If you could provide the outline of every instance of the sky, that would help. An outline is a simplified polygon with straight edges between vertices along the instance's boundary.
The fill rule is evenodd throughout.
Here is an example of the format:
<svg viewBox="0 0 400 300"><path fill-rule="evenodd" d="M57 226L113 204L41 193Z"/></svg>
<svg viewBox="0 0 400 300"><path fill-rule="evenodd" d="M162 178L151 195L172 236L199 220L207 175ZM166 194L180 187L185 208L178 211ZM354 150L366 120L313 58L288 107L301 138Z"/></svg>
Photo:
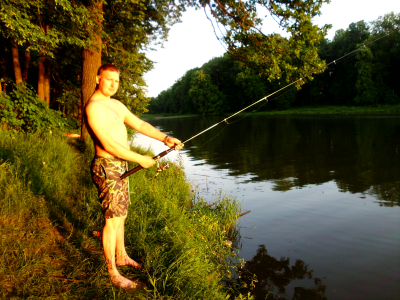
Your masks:
<svg viewBox="0 0 400 300"><path fill-rule="evenodd" d="M206 17L203 10L188 9L182 16L182 22L172 26L169 33L168 41L164 43L164 48L157 47L155 51L149 51L147 54L150 59L155 62L154 69L145 75L145 79L147 83L147 96L151 97L155 97L162 91L170 87L189 70L201 66L212 58L221 56L226 52L225 49L216 38L210 22ZM400 13L400 1L396 0L331 0L331 4L323 4L320 16L314 18L314 23L320 26L331 23L332 27L328 33L327 38L332 40L336 31L340 29L347 29L350 24L362 20L369 22L375 20L379 17L390 12ZM263 28L264 33L282 33L275 22L267 18Z"/></svg>

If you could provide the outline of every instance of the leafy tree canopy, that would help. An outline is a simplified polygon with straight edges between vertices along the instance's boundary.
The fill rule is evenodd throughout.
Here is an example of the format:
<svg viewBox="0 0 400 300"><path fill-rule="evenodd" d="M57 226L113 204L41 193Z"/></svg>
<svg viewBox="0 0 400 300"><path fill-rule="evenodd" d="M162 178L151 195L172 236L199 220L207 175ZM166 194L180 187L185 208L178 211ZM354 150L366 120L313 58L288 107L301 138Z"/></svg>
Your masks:
<svg viewBox="0 0 400 300"><path fill-rule="evenodd" d="M312 23L312 18L320 14L320 8L323 3L329 3L329 0L260 0L244 2L231 0L207 3L211 13L224 29L219 27L220 39L227 45L227 49L234 59L251 68L259 75L267 76L270 81L283 78L286 83L302 77L319 67L323 66L324 62L318 57L318 46L331 25L326 25L320 28ZM262 30L263 18L259 17L267 12L266 18L273 18L289 34L289 38L284 38L276 34L265 35ZM299 86L305 82L299 82Z"/></svg>
<svg viewBox="0 0 400 300"><path fill-rule="evenodd" d="M89 12L82 3L65 0L33 0L0 0L0 34L7 38L14 40L20 45L30 49L40 51L44 54L53 57L55 49L63 45L76 45L81 47L85 45L86 35L91 34L90 27L93 23ZM51 25L48 29L45 25Z"/></svg>
<svg viewBox="0 0 400 300"><path fill-rule="evenodd" d="M273 96L272 100L260 109L286 109L294 105L326 104L335 105L376 105L380 103L397 104L400 100L400 92L398 86L400 79L398 71L400 65L399 38L400 14L389 13L375 21L368 23L361 21L350 24L348 29L337 31L332 41L322 39L318 53L321 61L331 62L351 52L365 44L369 44L352 55L348 56L337 64L331 64L327 70L321 74L313 75L314 80L305 84L302 89L288 88ZM281 62L276 64L279 71L269 73L259 72L257 59L251 62L236 61L237 56L228 51L224 56L210 60L201 67L201 73L196 69L190 70L169 89L152 100L149 109L151 113L185 113L216 114L237 111L245 107L271 93L283 88L295 73L285 73L278 65L286 61L288 66L294 66L292 58L289 54L283 56ZM200 95L207 95L210 106L205 110L197 105ZM278 35L270 36L283 45L289 44L288 40ZM215 111L210 110L211 103L221 103ZM253 49L243 47L238 50L256 53ZM201 86L198 81L193 80L194 76L199 80L200 73L203 80ZM291 82L301 77L294 77ZM217 100L214 95L220 95ZM314 71L317 67L308 70ZM378 41L370 43L381 37Z"/></svg>

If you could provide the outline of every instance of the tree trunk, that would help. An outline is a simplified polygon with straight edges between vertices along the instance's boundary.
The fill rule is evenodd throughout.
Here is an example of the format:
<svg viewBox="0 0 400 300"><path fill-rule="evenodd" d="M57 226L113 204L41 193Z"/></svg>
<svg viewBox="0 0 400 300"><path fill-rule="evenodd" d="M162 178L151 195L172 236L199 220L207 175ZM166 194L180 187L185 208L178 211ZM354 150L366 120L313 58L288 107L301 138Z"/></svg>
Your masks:
<svg viewBox="0 0 400 300"><path fill-rule="evenodd" d="M50 88L50 75L48 74L49 70L46 70L49 68L47 59L46 58L40 50L39 54L38 65L38 97L47 103L50 104L50 94L49 96ZM50 24L40 23L40 26L46 35L48 33L47 32L50 28Z"/></svg>
<svg viewBox="0 0 400 300"><path fill-rule="evenodd" d="M44 85L44 99L46 103L50 105L50 68L50 64L48 59L46 59L44 64L45 68Z"/></svg>
<svg viewBox="0 0 400 300"><path fill-rule="evenodd" d="M82 101L79 101L78 106L78 114L77 119L79 123L79 125L80 123L82 127L83 126L82 124L83 120L82 113Z"/></svg>
<svg viewBox="0 0 400 300"><path fill-rule="evenodd" d="M18 46L17 42L13 40L12 43L11 48L12 52L13 64L14 67L15 81L18 86L22 81L22 77L20 64L19 57Z"/></svg>
<svg viewBox="0 0 400 300"><path fill-rule="evenodd" d="M45 101L45 59L43 56L39 56L38 65L38 97L44 101Z"/></svg>
<svg viewBox="0 0 400 300"><path fill-rule="evenodd" d="M94 35L92 39L92 48L82 49L82 74L81 97L81 107L82 111L81 115L82 117L81 126L81 139L85 140L89 137L85 122L84 121L84 114L85 106L88 101L94 92L96 85L96 77L98 68L101 66L101 50L102 40L101 36L102 32L102 19L103 3L100 1L93 4L90 8L92 12L93 19L96 25L94 29Z"/></svg>
<svg viewBox="0 0 400 300"><path fill-rule="evenodd" d="M28 49L27 48L24 54L24 60L23 65L22 78L23 82L27 83L28 74L30 59L30 50Z"/></svg>

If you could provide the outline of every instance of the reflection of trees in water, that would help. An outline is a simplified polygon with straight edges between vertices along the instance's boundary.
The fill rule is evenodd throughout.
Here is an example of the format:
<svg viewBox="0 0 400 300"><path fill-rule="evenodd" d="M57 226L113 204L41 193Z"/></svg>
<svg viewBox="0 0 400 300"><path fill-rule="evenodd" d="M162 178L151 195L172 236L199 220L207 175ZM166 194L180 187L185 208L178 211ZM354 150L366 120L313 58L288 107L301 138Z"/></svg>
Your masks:
<svg viewBox="0 0 400 300"><path fill-rule="evenodd" d="M375 196L379 201L377 202L382 206L392 207L395 206L400 206L400 181L393 183L387 183L379 185L372 186L368 192L368 194Z"/></svg>
<svg viewBox="0 0 400 300"><path fill-rule="evenodd" d="M400 176L400 157L398 149L400 149L400 117L317 116L250 116L230 125L221 125L220 129L211 130L189 142L187 146L190 155L198 160L202 160L218 169L228 169L231 175L252 174L252 181L275 181L275 190L284 191L297 187L334 181L341 191L355 193L370 193L389 206L399 205L399 201L395 201L395 195L398 195ZM157 125L163 126L182 139L189 137L216 123L221 118L183 118L170 120L159 120ZM226 126L222 133L218 135L223 126Z"/></svg>
<svg viewBox="0 0 400 300"><path fill-rule="evenodd" d="M281 257L279 260L269 255L264 245L260 245L255 256L251 260L246 262L245 267L243 268L240 280L242 284L246 283L249 287L255 273L258 281L251 292L257 299L289 299L286 294L286 286L295 280L308 278L312 279L313 270L309 270L309 267L302 260L298 260L291 266L289 258ZM321 279L315 278L314 281L315 286L311 288L298 287L294 287L294 291L292 299L303 300L326 300L325 294L326 286L322 284ZM248 293L245 289L242 291Z"/></svg>

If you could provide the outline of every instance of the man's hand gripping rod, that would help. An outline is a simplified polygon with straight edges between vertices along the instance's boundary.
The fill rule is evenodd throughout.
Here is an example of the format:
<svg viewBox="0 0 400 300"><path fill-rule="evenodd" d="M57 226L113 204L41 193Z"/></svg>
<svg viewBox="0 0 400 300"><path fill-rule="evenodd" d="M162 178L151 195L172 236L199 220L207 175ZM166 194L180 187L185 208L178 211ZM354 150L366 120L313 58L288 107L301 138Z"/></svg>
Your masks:
<svg viewBox="0 0 400 300"><path fill-rule="evenodd" d="M128 171L121 176L120 179L123 179L144 168L140 165ZM162 157L166 155L174 150L175 150L175 144L174 146L164 151L153 157L154 160L156 161ZM184 144L198 136L214 127L223 122L227 120L225 119L217 123L203 131L190 138L183 142L183 144Z"/></svg>
<svg viewBox="0 0 400 300"><path fill-rule="evenodd" d="M142 169L144 168L140 165L130 170L123 174L120 178L121 180L125 178ZM157 161L157 160L166 155L170 152L173 151L175 146L172 147L162 152L156 156L153 157L153 160Z"/></svg>

